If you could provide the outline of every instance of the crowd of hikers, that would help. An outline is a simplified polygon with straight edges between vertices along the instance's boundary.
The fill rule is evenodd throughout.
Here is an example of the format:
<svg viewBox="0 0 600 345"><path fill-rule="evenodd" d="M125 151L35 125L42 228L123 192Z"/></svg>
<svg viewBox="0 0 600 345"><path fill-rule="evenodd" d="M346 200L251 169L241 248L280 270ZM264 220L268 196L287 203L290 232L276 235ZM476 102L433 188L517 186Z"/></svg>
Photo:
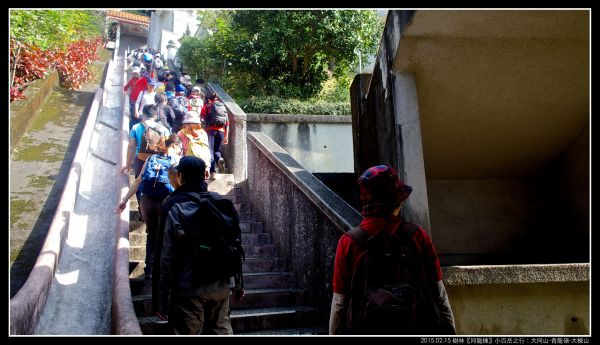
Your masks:
<svg viewBox="0 0 600 345"><path fill-rule="evenodd" d="M150 49L140 48L128 54L128 67L130 77L123 90L129 97L130 130L126 161L121 169L122 173L128 173L133 169L135 180L117 207L117 212L122 212L133 193L138 201L139 220L145 222L147 236L144 272L146 280L151 280L154 312L162 319L169 319L176 334L195 334L201 332L204 323L207 333L232 334L228 305L230 289L239 300L244 297L241 279L241 262L243 255L239 218L230 200L220 198L217 193L208 193L206 180L215 180L217 172L225 173L225 162L220 148L228 142L229 116L225 106L214 92L208 92L202 79L196 79L196 85L191 84L191 76L166 69L161 54ZM183 277L180 273L186 256L194 256L198 262L207 260L210 255L219 255L215 248L220 240L233 242L229 247L237 249L227 258L221 257L212 261L229 262L229 266L205 267L199 270L188 267L192 275ZM177 200L179 193L198 202L185 206L188 211L181 214L171 210L170 200ZM208 226L224 228L217 238L206 238L206 231L201 231ZM196 243L189 251L172 249L183 235L187 244ZM206 317L186 319L185 314L191 311L187 308L192 308L194 314L204 311ZM192 222L184 218L196 213L203 213L202 222ZM191 290L195 291L195 297L202 295L203 301L190 300ZM199 247L212 248L209 255L197 251ZM175 227L166 219L180 219ZM177 289L173 289L173 280L181 283ZM179 195L179 206L185 204ZM205 255L204 260L196 258Z"/></svg>
<svg viewBox="0 0 600 345"><path fill-rule="evenodd" d="M135 180L115 211L121 213L134 193L139 203L140 220L145 222L147 235L144 277L152 282L152 303L155 314L160 320L168 321L176 334L232 334L229 304L230 294L240 302L244 297L242 264L245 260L238 215L231 201L207 190L209 181L215 179L217 170L224 173L225 163L220 147L228 142L229 117L225 106L214 92L208 92L200 78L193 86L189 75L182 75L164 68L160 54L147 49L138 49L130 54L130 78L123 90L129 95L130 131L127 157L121 172L128 173L133 169ZM395 170L386 164L368 168L358 179L364 218L360 225L340 236L335 258L329 334L455 334L454 318L442 279L442 272L432 241L423 228L403 220L399 212L413 189L400 180Z"/></svg>

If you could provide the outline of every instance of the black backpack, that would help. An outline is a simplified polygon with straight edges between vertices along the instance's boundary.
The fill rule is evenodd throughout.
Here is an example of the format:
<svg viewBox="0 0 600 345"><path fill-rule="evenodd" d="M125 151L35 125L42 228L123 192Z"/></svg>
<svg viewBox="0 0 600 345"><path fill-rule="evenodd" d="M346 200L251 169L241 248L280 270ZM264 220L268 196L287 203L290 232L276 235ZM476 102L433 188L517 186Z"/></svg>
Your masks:
<svg viewBox="0 0 600 345"><path fill-rule="evenodd" d="M224 104L219 101L215 101L211 106L206 118L206 125L214 127L224 127L228 120L228 115L227 110Z"/></svg>
<svg viewBox="0 0 600 345"><path fill-rule="evenodd" d="M439 311L426 282L422 263L411 236L418 230L416 225L403 222L392 234L381 233L371 236L358 227L347 232L365 250L360 256L352 277L350 289L350 299L347 319L349 332L353 334L439 334L440 324Z"/></svg>
<svg viewBox="0 0 600 345"><path fill-rule="evenodd" d="M242 265L245 260L245 255L241 242L241 230L239 224L239 217L232 202L227 199L222 199L217 193L211 192L196 193L192 192L183 193L199 206L191 219L182 220L182 229L184 233L184 246L188 246L188 250L192 255L192 273L193 281L198 284L209 283L218 280L226 280L235 275L242 277Z"/></svg>

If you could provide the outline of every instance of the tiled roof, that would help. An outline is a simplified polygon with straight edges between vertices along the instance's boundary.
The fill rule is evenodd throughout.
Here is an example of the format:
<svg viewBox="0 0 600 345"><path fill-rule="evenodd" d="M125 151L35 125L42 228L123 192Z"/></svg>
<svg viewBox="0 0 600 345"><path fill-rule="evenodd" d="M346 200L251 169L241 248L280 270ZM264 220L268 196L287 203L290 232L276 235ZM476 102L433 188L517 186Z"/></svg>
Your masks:
<svg viewBox="0 0 600 345"><path fill-rule="evenodd" d="M108 10L106 14L108 18L109 16L119 21L135 24L144 25L150 25L150 18L146 16L138 15L120 11Z"/></svg>

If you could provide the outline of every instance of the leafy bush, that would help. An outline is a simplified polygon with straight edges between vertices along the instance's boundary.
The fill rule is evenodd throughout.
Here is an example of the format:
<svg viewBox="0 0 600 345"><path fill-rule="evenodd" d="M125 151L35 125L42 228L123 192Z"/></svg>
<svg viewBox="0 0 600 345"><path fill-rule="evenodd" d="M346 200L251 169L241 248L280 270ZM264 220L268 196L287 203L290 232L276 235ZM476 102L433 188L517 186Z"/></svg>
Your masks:
<svg viewBox="0 0 600 345"><path fill-rule="evenodd" d="M11 75L14 75L14 79L10 89L10 100L21 99L25 98L22 93L23 89L34 80L44 78L47 72L50 68L55 67L59 74L60 86L69 89L80 89L82 84L89 80L92 76L86 67L97 58L97 48L102 42L101 38L97 38L90 40L83 40L69 44L66 51L52 50L42 50L37 47L21 43L15 40L11 40Z"/></svg>
<svg viewBox="0 0 600 345"><path fill-rule="evenodd" d="M235 100L241 108L247 113L289 114L337 115L347 115L351 114L350 106L350 102L331 102L313 99L305 100L291 99L287 99L271 96L269 97L255 97L248 99Z"/></svg>
<svg viewBox="0 0 600 345"><path fill-rule="evenodd" d="M96 51L101 41L99 37L103 21L98 11L60 10L10 10L10 69L9 73L10 91L10 100L25 98L22 93L25 87L33 81L44 77L50 67L54 67L58 70L61 87L72 89L77 89L92 76L85 66L96 59Z"/></svg>

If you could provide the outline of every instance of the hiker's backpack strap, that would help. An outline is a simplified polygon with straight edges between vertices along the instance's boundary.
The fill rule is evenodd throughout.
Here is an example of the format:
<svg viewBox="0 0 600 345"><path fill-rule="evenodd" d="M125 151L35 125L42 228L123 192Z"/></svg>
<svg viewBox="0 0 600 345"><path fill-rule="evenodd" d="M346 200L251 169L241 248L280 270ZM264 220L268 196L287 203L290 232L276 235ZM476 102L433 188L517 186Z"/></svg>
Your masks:
<svg viewBox="0 0 600 345"><path fill-rule="evenodd" d="M359 244L360 247L366 248L368 241L369 240L371 236L366 232L359 227L361 226L358 226L348 231L347 232L348 235Z"/></svg>

